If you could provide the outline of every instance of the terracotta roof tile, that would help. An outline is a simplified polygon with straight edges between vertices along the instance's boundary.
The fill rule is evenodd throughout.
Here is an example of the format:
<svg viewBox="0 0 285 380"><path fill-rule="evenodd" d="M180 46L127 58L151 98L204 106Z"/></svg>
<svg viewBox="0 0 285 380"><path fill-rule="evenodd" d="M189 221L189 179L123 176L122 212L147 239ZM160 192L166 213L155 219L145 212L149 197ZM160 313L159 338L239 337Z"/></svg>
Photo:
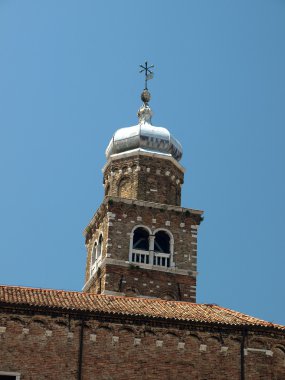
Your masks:
<svg viewBox="0 0 285 380"><path fill-rule="evenodd" d="M0 286L0 305L35 307L61 310L108 313L109 314L131 316L139 316L147 318L156 318L168 320L175 320L202 323L228 325L240 327L245 326L251 326L262 327L281 330L285 331L285 326L275 324L268 322L225 308L215 305L190 303L188 302L166 301L158 299L135 298L105 295L98 295L93 293L75 292L69 291L34 288L11 286Z"/></svg>

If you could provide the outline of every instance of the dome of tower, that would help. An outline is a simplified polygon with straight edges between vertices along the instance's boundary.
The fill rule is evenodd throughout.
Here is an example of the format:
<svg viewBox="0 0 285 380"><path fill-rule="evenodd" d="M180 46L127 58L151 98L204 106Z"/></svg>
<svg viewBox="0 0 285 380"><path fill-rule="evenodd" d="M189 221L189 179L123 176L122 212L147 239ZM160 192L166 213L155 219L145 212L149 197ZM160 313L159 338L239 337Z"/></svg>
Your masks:
<svg viewBox="0 0 285 380"><path fill-rule="evenodd" d="M178 140L176 140L166 128L154 126L151 123L152 112L147 102L150 98L150 94L145 91L142 94L142 99L144 103L138 111L139 123L136 125L130 127L122 128L116 131L111 140L106 150L106 155L107 159L112 155L139 149L145 151L161 154L170 155L178 161L182 158L182 147Z"/></svg>

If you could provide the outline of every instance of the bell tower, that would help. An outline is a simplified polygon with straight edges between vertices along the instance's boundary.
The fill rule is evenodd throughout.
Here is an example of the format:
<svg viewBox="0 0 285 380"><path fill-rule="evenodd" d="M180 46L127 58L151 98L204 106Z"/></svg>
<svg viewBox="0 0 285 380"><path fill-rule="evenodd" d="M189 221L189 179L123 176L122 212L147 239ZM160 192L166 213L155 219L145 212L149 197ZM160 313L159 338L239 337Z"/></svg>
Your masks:
<svg viewBox="0 0 285 380"><path fill-rule="evenodd" d="M138 111L139 120L137 125L117 130L113 136L106 150L107 161L103 169L105 196L102 203L85 230L87 257L84 291L102 294L143 297L151 297L196 302L197 250L197 234L199 225L202 220L202 211L181 207L181 190L185 170L179 162L182 156L182 146L165 128L153 126L151 122L152 112L149 105L150 94L147 88L147 81L152 73L146 62L142 67L146 74L145 88L141 95L143 104Z"/></svg>

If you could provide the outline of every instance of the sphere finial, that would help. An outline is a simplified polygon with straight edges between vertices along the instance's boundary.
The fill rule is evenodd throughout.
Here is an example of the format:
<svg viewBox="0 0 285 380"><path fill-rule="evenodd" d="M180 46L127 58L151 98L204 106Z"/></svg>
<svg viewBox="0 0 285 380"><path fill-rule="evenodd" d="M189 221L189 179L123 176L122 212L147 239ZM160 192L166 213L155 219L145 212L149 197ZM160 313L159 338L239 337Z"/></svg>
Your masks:
<svg viewBox="0 0 285 380"><path fill-rule="evenodd" d="M145 88L141 94L141 100L146 104L150 101L151 97L151 96L150 92L146 89Z"/></svg>

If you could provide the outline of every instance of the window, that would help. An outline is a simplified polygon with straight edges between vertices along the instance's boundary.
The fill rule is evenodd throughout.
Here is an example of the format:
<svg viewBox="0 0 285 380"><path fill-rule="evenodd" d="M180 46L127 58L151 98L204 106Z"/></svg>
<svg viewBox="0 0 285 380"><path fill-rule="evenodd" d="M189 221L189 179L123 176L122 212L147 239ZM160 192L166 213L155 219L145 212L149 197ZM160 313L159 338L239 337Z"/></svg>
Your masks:
<svg viewBox="0 0 285 380"><path fill-rule="evenodd" d="M95 242L93 248L92 247L91 259L91 263L93 266L97 258L96 255L97 255L96 251L97 253L97 242Z"/></svg>
<svg viewBox="0 0 285 380"><path fill-rule="evenodd" d="M170 253L170 236L164 231L158 231L155 235L154 246L154 250L158 252Z"/></svg>
<svg viewBox="0 0 285 380"><path fill-rule="evenodd" d="M170 232L165 230L158 230L153 233L146 227L142 226L138 226L133 230L133 234L131 235L129 260L134 263L151 265L165 267L167 268L173 266L172 258L173 252L173 238Z"/></svg>
<svg viewBox="0 0 285 380"><path fill-rule="evenodd" d="M96 240L95 242L92 249L91 256L91 274L93 274L98 268L98 264L100 260L102 254L103 242L103 236L101 233L97 242ZM0 379L1 380L1 377Z"/></svg>
<svg viewBox="0 0 285 380"><path fill-rule="evenodd" d="M133 234L132 249L132 256L131 261L134 262L138 263L149 264L149 231L142 227L137 227L139 228L136 228Z"/></svg>
<svg viewBox="0 0 285 380"><path fill-rule="evenodd" d="M103 237L101 233L100 235L97 249L97 257L98 259L101 255L102 253L102 249Z"/></svg>
<svg viewBox="0 0 285 380"><path fill-rule="evenodd" d="M154 240L154 259L153 261L154 265L157 265L165 267L170 267L170 237L168 233L163 230L161 230L156 232Z"/></svg>
<svg viewBox="0 0 285 380"><path fill-rule="evenodd" d="M0 380L20 380L20 373L10 372L4 372L0 371Z"/></svg>
<svg viewBox="0 0 285 380"><path fill-rule="evenodd" d="M133 243L133 247L134 249L149 250L149 235L148 231L141 227L138 227L134 232Z"/></svg>

